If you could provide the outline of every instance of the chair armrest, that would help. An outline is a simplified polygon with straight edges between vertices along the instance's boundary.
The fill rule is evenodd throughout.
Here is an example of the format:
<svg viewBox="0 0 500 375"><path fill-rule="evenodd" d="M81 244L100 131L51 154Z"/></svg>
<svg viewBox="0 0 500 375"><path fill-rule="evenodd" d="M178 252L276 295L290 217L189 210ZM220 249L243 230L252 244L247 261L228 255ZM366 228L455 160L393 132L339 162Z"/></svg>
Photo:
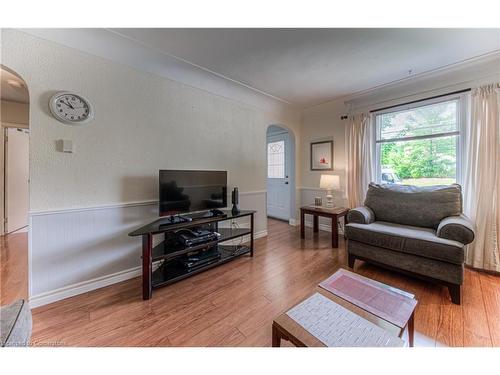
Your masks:
<svg viewBox="0 0 500 375"><path fill-rule="evenodd" d="M475 234L475 230L474 225L470 219L463 214L459 216L450 216L443 219L440 223L437 229L437 236L441 238L457 241L465 245L470 243L474 240Z"/></svg>
<svg viewBox="0 0 500 375"><path fill-rule="evenodd" d="M348 222L351 223L365 224L369 224L375 221L375 217L374 213L369 207L365 206L362 206L349 210L347 217Z"/></svg>

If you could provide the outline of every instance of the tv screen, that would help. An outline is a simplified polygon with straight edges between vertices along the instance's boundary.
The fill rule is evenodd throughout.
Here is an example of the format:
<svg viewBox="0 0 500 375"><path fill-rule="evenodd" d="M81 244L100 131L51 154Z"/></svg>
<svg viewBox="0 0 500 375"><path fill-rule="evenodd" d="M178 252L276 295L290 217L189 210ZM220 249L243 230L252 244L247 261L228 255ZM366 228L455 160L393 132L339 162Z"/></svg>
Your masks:
<svg viewBox="0 0 500 375"><path fill-rule="evenodd" d="M227 207L227 171L203 171L181 170L159 170L159 212L160 216L165 216L198 211L205 211Z"/></svg>

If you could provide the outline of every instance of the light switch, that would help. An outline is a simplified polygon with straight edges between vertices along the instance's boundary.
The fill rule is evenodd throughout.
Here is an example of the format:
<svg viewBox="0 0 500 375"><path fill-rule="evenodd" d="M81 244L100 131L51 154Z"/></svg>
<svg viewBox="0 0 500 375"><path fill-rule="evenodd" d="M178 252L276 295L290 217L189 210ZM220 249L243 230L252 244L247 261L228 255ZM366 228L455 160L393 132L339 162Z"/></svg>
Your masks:
<svg viewBox="0 0 500 375"><path fill-rule="evenodd" d="M58 151L66 153L73 153L73 145L72 140L58 140L57 143L57 147Z"/></svg>

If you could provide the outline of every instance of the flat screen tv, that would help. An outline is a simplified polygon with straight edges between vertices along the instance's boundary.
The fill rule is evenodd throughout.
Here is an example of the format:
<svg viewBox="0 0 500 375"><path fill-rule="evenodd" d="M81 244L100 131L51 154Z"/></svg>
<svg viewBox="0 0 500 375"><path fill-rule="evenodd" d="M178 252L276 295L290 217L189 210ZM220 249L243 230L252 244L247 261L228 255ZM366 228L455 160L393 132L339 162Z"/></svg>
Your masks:
<svg viewBox="0 0 500 375"><path fill-rule="evenodd" d="M167 216L190 212L205 211L227 207L227 171L206 171L184 170L159 170L159 212L160 216Z"/></svg>

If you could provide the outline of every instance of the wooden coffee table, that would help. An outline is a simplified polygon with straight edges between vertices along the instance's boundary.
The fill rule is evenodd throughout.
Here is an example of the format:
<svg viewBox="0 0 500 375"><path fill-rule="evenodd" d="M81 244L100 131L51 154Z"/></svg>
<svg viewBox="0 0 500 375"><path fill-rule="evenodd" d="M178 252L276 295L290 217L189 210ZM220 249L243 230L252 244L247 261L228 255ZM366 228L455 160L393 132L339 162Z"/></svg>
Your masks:
<svg viewBox="0 0 500 375"><path fill-rule="evenodd" d="M309 214L313 216L313 232L316 233L319 231L319 217L326 217L332 219L331 227L332 235L332 248L338 248L338 222L339 218L343 217L347 218L348 208L340 207L329 208L322 206L304 206L300 208L301 214L301 221L300 234L302 239L305 238L305 215Z"/></svg>
<svg viewBox="0 0 500 375"><path fill-rule="evenodd" d="M413 347L414 333L414 313L417 303L413 294L389 286L343 269L340 269L316 288L316 292L397 337L401 338L405 330L408 329L409 347ZM273 322L272 329L272 347L279 347L282 338L299 347L325 347L324 343L287 314L298 304L291 309L277 317Z"/></svg>

